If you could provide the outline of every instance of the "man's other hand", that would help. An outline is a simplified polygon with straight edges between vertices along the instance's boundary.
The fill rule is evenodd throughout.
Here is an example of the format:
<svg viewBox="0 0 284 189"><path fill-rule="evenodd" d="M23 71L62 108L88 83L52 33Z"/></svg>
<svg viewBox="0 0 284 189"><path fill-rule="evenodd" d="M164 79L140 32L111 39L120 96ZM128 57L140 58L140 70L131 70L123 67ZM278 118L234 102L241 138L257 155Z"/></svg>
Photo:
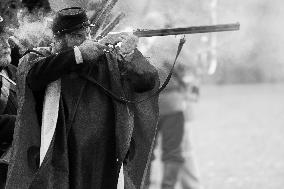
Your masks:
<svg viewBox="0 0 284 189"><path fill-rule="evenodd" d="M132 53L133 53L134 49L137 48L138 42L139 42L139 38L136 36L132 34L130 34L122 40L120 47L120 52L122 55L126 55Z"/></svg>
<svg viewBox="0 0 284 189"><path fill-rule="evenodd" d="M122 32L120 33L111 33L106 36L100 40L99 41L100 44L107 45L113 45L117 47L118 47L120 53L123 55L127 54L132 53L135 48L136 48L139 41L138 37L128 32Z"/></svg>

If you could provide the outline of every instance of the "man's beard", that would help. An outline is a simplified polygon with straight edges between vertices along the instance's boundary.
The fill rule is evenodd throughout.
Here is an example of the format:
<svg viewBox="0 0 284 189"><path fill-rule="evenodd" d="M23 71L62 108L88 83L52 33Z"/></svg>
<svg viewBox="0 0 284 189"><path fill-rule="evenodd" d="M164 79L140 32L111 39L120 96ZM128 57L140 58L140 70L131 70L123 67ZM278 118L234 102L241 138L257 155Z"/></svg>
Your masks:
<svg viewBox="0 0 284 189"><path fill-rule="evenodd" d="M0 58L0 67L7 67L11 62L11 56L9 55L5 56Z"/></svg>

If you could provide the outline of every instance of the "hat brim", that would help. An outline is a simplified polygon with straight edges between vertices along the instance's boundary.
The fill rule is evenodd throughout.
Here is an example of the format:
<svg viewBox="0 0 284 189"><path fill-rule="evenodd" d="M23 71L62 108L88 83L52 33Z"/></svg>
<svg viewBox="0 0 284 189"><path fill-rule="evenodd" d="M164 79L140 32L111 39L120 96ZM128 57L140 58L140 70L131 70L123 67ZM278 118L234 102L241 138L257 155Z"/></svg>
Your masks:
<svg viewBox="0 0 284 189"><path fill-rule="evenodd" d="M88 27L93 27L96 25L89 23L91 22L88 21L84 22L75 26L74 26L71 28L64 29L60 31L55 32L58 34L61 34L70 33L83 28Z"/></svg>

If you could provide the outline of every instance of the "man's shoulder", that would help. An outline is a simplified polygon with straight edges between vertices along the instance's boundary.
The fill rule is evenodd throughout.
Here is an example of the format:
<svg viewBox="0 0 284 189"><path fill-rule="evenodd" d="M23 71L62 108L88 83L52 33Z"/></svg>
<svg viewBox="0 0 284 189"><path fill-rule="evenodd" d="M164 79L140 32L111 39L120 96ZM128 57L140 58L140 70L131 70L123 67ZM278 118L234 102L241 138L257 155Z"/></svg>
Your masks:
<svg viewBox="0 0 284 189"><path fill-rule="evenodd" d="M45 58L46 56L39 51L31 51L33 52L29 52L25 53L25 54L20 60L18 68L18 73L22 73L28 71L32 66L33 65L40 60ZM37 53L38 52L40 53Z"/></svg>
<svg viewBox="0 0 284 189"><path fill-rule="evenodd" d="M21 58L20 63L23 61L33 61L47 57L51 55L51 51L50 47L38 47L31 50L28 50L25 52L23 57Z"/></svg>

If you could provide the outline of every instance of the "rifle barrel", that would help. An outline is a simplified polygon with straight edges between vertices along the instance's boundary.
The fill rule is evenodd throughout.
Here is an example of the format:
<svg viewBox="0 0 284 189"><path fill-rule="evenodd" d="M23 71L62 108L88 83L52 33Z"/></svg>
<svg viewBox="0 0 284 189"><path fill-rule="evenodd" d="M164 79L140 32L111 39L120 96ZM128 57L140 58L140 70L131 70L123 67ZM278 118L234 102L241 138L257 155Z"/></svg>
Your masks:
<svg viewBox="0 0 284 189"><path fill-rule="evenodd" d="M239 30L240 28L240 24L238 23L234 23L232 24L223 24L215 25L201 26L197 26L180 28L160 29L147 30L143 30L139 29L132 33L138 37L148 37L159 36L178 35L187 34L204 33L215 32L232 31Z"/></svg>

